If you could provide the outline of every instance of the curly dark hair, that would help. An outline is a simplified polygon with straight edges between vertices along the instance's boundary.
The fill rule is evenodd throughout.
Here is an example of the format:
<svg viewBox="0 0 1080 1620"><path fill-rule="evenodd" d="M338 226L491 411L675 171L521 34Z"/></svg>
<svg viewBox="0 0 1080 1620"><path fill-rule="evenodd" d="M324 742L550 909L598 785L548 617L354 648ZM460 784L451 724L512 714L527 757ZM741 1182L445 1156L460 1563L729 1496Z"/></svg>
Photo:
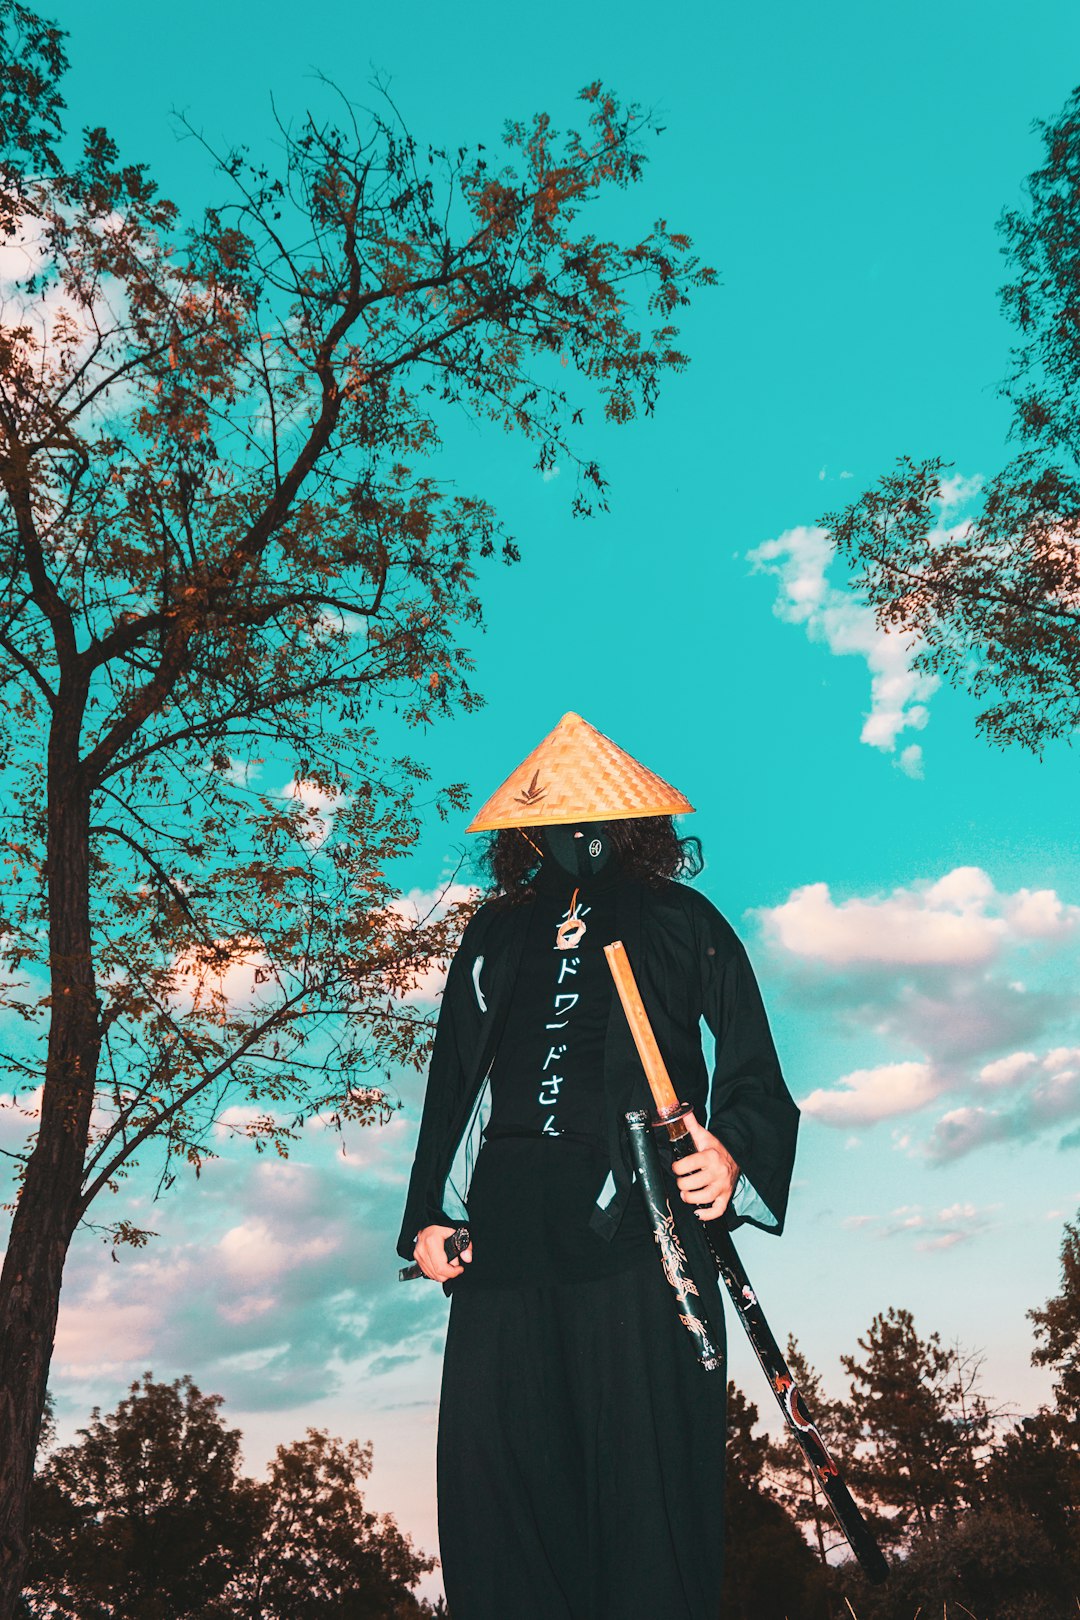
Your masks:
<svg viewBox="0 0 1080 1620"><path fill-rule="evenodd" d="M696 877L705 866L699 838L677 834L671 815L621 819L597 824L606 831L612 842L613 855L626 875L655 888L679 876ZM491 893L513 902L529 897L541 858L535 846L543 846L541 827L499 829L492 833L477 858L477 865L489 880Z"/></svg>

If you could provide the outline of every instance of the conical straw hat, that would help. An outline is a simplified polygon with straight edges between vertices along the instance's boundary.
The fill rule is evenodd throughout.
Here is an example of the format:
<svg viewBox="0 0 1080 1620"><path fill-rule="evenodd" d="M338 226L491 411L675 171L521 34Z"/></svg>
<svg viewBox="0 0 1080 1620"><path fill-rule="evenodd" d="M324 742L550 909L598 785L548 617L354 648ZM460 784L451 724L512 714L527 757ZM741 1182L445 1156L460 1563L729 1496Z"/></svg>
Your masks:
<svg viewBox="0 0 1080 1620"><path fill-rule="evenodd" d="M575 713L570 712L493 794L471 822L468 831L599 821L693 812L694 807L672 786L642 765Z"/></svg>

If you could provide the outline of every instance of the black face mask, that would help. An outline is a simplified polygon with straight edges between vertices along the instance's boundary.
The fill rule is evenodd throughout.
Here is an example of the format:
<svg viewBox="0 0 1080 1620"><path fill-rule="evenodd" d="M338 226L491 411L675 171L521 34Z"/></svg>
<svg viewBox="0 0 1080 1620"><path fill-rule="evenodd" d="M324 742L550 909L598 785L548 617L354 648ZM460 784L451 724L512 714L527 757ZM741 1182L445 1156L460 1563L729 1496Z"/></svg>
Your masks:
<svg viewBox="0 0 1080 1620"><path fill-rule="evenodd" d="M608 862L611 852L611 842L605 824L600 823L577 825L557 825L546 827L542 833L546 849L554 859L572 878L585 879L600 872Z"/></svg>

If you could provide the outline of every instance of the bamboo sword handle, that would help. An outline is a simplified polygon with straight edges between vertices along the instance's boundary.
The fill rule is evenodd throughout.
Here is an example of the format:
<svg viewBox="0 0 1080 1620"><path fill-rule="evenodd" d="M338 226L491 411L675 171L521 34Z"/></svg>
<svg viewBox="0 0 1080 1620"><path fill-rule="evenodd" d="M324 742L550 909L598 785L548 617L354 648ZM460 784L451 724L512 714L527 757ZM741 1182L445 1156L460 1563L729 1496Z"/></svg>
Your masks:
<svg viewBox="0 0 1080 1620"><path fill-rule="evenodd" d="M620 940L604 946L604 952L645 1073L659 1118L666 1119L678 1114L681 1105L649 1021L625 948Z"/></svg>

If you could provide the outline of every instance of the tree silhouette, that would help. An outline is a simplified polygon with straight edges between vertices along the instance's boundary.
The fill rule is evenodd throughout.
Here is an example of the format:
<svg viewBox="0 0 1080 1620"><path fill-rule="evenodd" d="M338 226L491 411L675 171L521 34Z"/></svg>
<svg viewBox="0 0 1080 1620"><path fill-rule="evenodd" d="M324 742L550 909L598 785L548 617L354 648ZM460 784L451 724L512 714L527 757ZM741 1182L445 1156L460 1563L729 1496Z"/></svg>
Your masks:
<svg viewBox="0 0 1080 1620"><path fill-rule="evenodd" d="M1057 1418L1063 1435L1074 1449L1080 1450L1080 1220L1065 1225L1061 1251L1061 1290L1041 1309L1033 1309L1028 1314L1035 1326L1037 1343L1032 1355L1033 1363L1051 1368L1055 1377L1054 1388Z"/></svg>
<svg viewBox="0 0 1080 1620"><path fill-rule="evenodd" d="M847 1413L853 1446L851 1467L854 1481L886 1511L877 1521L877 1533L887 1540L901 1541L915 1530L932 1534L941 1519L952 1523L964 1506L979 1498L980 1451L990 1432L990 1412L977 1387L979 1362L942 1343L937 1332L921 1339L910 1311L892 1307L874 1317L866 1335L858 1341L863 1357L845 1355L840 1359L851 1381Z"/></svg>
<svg viewBox="0 0 1080 1620"><path fill-rule="evenodd" d="M224 1426L217 1396L203 1396L188 1377L161 1385L148 1372L111 1414L94 1413L77 1442L50 1455L35 1483L33 1552L27 1598L31 1613L81 1620L212 1620L416 1620L432 1611L411 1590L435 1562L416 1551L391 1516L368 1511L359 1485L370 1473L372 1449L309 1429L306 1439L279 1448L262 1483L240 1474L239 1433Z"/></svg>
<svg viewBox="0 0 1080 1620"><path fill-rule="evenodd" d="M308 1115L371 1122L383 1105L379 1074L423 1059L430 1027L399 995L451 949L461 916L409 918L387 869L418 835L423 763L380 752L379 712L388 705L415 726L475 705L466 637L479 621L478 566L517 551L488 502L435 476L440 419L450 408L531 439L537 465L576 468L575 510L586 514L604 501L604 476L578 442L583 410L563 384L574 373L596 388L611 422L651 408L662 374L685 364L671 316L712 274L665 224L626 246L587 229L582 211L641 179L646 120L594 83L582 93L585 127L559 137L547 116L508 124L501 158L480 148L420 149L390 109L362 118L344 101L338 123L313 117L279 130L273 169L240 150L214 159L225 198L188 222L99 127L76 149L63 132L63 35L16 0L0 0L0 215L7 233L0 345L0 758L7 812L0 999L20 1024L6 1055L38 1127L22 1161L0 1295L0 1612L11 1614L25 1547L25 1510L66 1254L77 1223L152 1148L163 1184L204 1157L213 1123L236 1101L244 1133L281 1151ZM142 1242L148 1234L118 1217L103 1222L114 1241ZM257 776L264 761L290 783L278 792ZM461 783L436 796L439 809L463 802Z"/></svg>
<svg viewBox="0 0 1080 1620"><path fill-rule="evenodd" d="M434 1560L420 1556L389 1515L377 1515L367 1509L359 1483L371 1472L371 1447L330 1438L322 1431L308 1430L306 1439L279 1448L269 1467L269 1484L260 1488L261 1530L251 1568L239 1579L233 1600L240 1613L264 1620L380 1620L384 1616L411 1616L422 1611L410 1592L418 1577L434 1568Z"/></svg>
<svg viewBox="0 0 1080 1620"><path fill-rule="evenodd" d="M918 638L917 666L937 672L985 703L976 722L991 741L1003 745L1014 741L1038 753L1052 740L1072 737L1080 717L1080 349L1080 89L1074 90L1056 120L1038 124L1046 161L1027 178L1025 205L1006 210L999 224L1011 278L1002 290L1003 309L1018 333L1011 373L1001 389L1013 408L1012 432L1020 451L983 489L969 519L950 529L943 519L939 496L948 465L942 458L904 459L846 509L823 518L838 548L856 567L855 585L874 607L880 623Z"/></svg>
<svg viewBox="0 0 1080 1620"><path fill-rule="evenodd" d="M1055 1375L1054 1404L1020 1420L997 1446L986 1470L986 1488L991 1501L1000 1509L1021 1512L1037 1523L1052 1547L1056 1563L1080 1589L1080 1554L1077 1543L1078 1512L1080 1508L1080 1222L1065 1224L1061 1253L1061 1289L1043 1306L1027 1313L1035 1326L1036 1344L1032 1352L1032 1363L1049 1367Z"/></svg>
<svg viewBox="0 0 1080 1620"><path fill-rule="evenodd" d="M256 1531L256 1498L239 1486L240 1433L223 1425L219 1397L202 1395L189 1378L162 1385L148 1375L104 1418L96 1407L78 1441L51 1454L34 1484L34 1551L29 1592L32 1611L96 1620L116 1615L176 1617L218 1613L223 1594L240 1567Z"/></svg>

